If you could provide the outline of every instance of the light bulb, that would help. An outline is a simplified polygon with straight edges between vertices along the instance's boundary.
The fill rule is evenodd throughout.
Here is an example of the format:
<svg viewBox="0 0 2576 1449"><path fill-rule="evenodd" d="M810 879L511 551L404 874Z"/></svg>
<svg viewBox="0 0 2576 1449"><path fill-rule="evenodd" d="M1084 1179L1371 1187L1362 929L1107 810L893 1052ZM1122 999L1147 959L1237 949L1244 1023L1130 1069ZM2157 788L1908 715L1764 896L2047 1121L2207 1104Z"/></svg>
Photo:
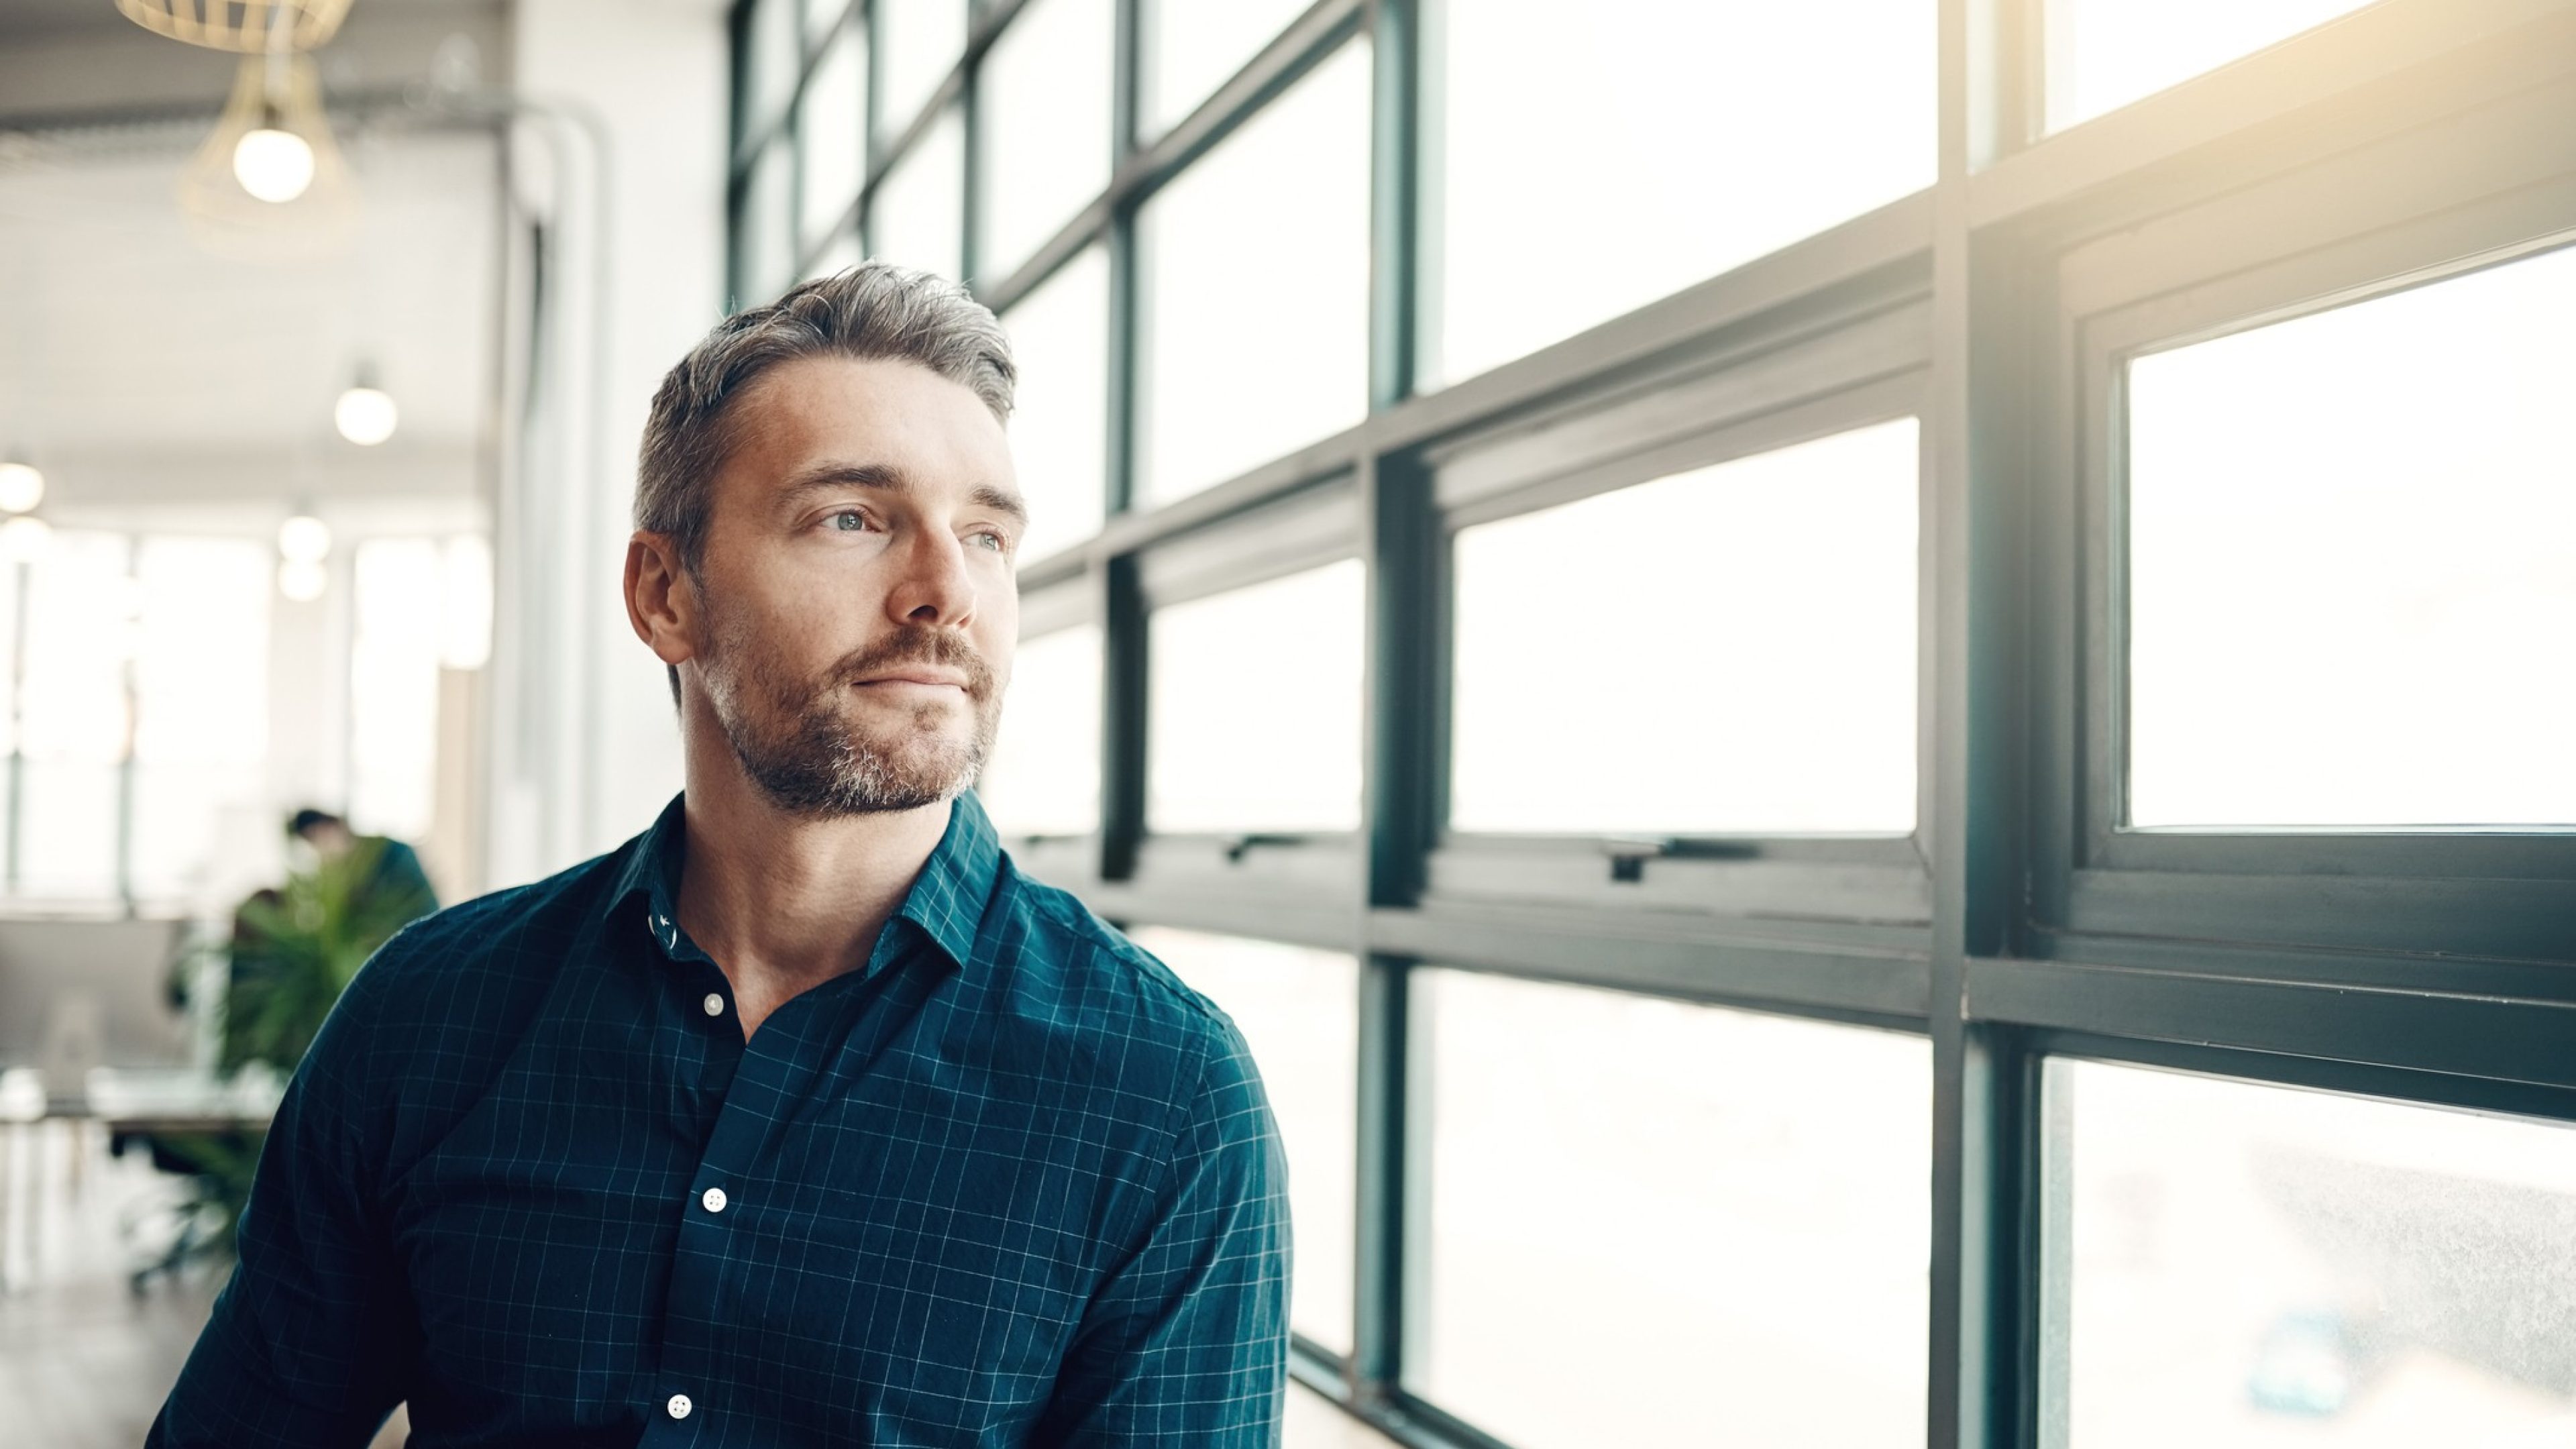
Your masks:
<svg viewBox="0 0 2576 1449"><path fill-rule="evenodd" d="M277 538L279 554L287 562L317 564L328 555L332 540L329 527L321 520L308 514L289 517L280 527Z"/></svg>
<svg viewBox="0 0 2576 1449"><path fill-rule="evenodd" d="M361 385L349 388L340 395L334 410L335 423L342 436L353 443L364 446L380 445L395 432L398 421L398 409L390 395L374 387Z"/></svg>
<svg viewBox="0 0 2576 1449"><path fill-rule="evenodd" d="M277 573L278 586L282 595L290 601L304 603L320 599L328 586L328 571L320 561L288 558L280 562Z"/></svg>
<svg viewBox="0 0 2576 1449"><path fill-rule="evenodd" d="M20 514L0 522L0 558L20 562L32 561L42 556L50 547L52 529L43 519Z"/></svg>
<svg viewBox="0 0 2576 1449"><path fill-rule="evenodd" d="M245 191L260 201L283 204L302 196L313 181L316 165L313 149L301 136L268 125L246 132L235 145L232 161L234 174Z"/></svg>
<svg viewBox="0 0 2576 1449"><path fill-rule="evenodd" d="M23 461L0 462L0 512L19 514L32 509L41 501L44 493L44 478L39 470Z"/></svg>

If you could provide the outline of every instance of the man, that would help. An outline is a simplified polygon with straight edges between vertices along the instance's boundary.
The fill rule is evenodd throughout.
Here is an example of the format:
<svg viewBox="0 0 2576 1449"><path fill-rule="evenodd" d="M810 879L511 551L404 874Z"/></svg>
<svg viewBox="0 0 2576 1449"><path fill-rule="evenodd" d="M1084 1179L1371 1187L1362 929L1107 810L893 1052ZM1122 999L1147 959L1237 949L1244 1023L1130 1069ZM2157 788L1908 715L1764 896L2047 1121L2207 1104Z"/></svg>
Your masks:
<svg viewBox="0 0 2576 1449"><path fill-rule="evenodd" d="M1285 1175L1266 1101L1239 1035L1221 1014L1068 896L1019 877L966 786L992 742L1017 624L1013 553L1024 523L1003 428L1015 375L995 319L948 282L871 263L723 322L665 380L647 423L624 591L633 628L670 668L684 740L685 792L640 839L559 877L451 909L403 932L357 977L282 1105L240 1233L240 1264L152 1433L159 1446L359 1445L405 1399L416 1445L1250 1446L1276 1444L1285 1363Z"/></svg>
<svg viewBox="0 0 2576 1449"><path fill-rule="evenodd" d="M288 820L288 834L311 848L322 870L344 869L353 873L351 911L371 921L381 920L387 932L437 909L435 890L413 846L387 836L358 835L342 817L312 807L298 809Z"/></svg>

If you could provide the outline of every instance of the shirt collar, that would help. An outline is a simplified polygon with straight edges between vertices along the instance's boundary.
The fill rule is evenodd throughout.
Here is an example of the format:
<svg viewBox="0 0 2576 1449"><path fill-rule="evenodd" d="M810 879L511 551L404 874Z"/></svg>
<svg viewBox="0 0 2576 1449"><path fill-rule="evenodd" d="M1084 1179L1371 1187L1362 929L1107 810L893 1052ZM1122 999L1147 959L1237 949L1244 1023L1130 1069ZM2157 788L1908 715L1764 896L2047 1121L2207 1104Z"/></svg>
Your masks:
<svg viewBox="0 0 2576 1449"><path fill-rule="evenodd" d="M895 919L911 922L961 969L969 965L985 908L999 875L1001 849L997 832L971 789L954 798L947 828L911 887ZM667 951L679 940L675 917L685 843L684 795L675 796L649 829L633 843L605 908L613 915L638 893L647 897L648 924Z"/></svg>

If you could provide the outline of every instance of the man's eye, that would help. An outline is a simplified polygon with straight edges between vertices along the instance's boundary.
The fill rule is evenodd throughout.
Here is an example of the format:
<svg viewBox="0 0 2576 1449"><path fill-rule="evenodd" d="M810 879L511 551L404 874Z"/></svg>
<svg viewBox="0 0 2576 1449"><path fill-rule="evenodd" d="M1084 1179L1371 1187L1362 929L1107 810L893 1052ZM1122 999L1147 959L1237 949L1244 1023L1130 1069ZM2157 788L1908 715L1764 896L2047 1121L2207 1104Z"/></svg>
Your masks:
<svg viewBox="0 0 2576 1449"><path fill-rule="evenodd" d="M838 531L863 531L866 526L866 519L864 514L856 510L842 510L831 516L831 525Z"/></svg>
<svg viewBox="0 0 2576 1449"><path fill-rule="evenodd" d="M1008 541L1002 534L989 530L980 530L972 536L980 545L997 552L1007 551Z"/></svg>

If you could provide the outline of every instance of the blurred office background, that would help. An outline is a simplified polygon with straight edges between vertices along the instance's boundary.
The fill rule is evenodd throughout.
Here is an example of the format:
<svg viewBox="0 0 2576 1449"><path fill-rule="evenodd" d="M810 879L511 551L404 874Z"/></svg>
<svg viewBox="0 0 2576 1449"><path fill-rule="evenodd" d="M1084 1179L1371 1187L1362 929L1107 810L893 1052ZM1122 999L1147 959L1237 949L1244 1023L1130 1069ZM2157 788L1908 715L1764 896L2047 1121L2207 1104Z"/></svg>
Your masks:
<svg viewBox="0 0 2576 1449"><path fill-rule="evenodd" d="M201 1319L215 1269L174 1248L196 1185L112 1144L255 1139L272 1075L219 1072L224 944L243 895L316 868L279 830L299 805L414 845L447 900L543 875L639 830L677 784L668 696L615 598L636 433L658 376L716 316L868 255L962 276L1003 315L1025 370L1015 449L1034 512L1017 680L983 795L1024 864L1125 926L1239 1019L1266 1074L1291 1155L1298 1240L1292 1445L1975 1447L2576 1445L2576 417L2576 0L368 0L287 8L337 33L251 60L153 32L109 0L12 0L0 10L0 455L0 640L8 729L0 884L0 1444L133 1443Z"/></svg>

